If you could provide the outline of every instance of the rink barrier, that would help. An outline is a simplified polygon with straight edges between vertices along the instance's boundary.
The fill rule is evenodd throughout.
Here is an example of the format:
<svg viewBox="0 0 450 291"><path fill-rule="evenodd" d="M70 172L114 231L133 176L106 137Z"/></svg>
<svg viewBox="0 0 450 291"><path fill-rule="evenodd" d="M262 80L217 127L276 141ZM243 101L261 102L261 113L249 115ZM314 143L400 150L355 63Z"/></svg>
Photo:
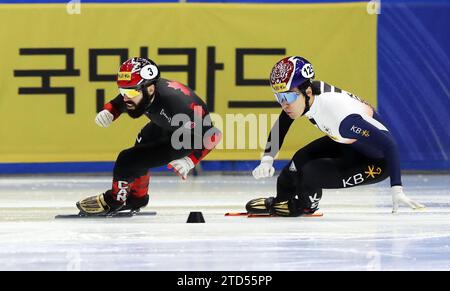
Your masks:
<svg viewBox="0 0 450 291"><path fill-rule="evenodd" d="M67 163L0 163L0 175L31 174L52 174L75 173L111 173L114 166L114 162L77 162ZM196 174L203 172L227 172L231 173L236 172L246 172L250 174L254 168L259 165L259 161L250 160L246 161L205 161L201 162L199 169ZM409 165L406 163L402 164L402 169L414 169L414 171L427 172L431 171L442 172L448 172L449 166L445 161L439 164L433 162ZM289 160L275 160L274 165L277 172L289 163ZM165 166L151 169L152 172L172 174L173 173Z"/></svg>
<svg viewBox="0 0 450 291"><path fill-rule="evenodd" d="M74 173L111 173L114 166L114 162L75 162L71 163L0 163L0 174L6 175L23 174L51 174ZM259 161L205 161L201 163L201 170L209 172L231 172L252 171L259 163ZM283 160L281 161L276 161L274 164L275 169L280 170L289 162ZM172 173L172 170L168 170L166 166L151 169L152 172L165 172Z"/></svg>
<svg viewBox="0 0 450 291"><path fill-rule="evenodd" d="M50 174L73 173L111 173L114 166L114 162L73 162L69 163L63 162L65 163L0 163L0 175L29 174ZM198 171L213 172L241 172L245 171L250 172L260 163L257 161L203 161ZM279 160L274 163L275 170L280 170L289 162L286 160ZM173 173L166 166L151 169L152 172L164 172Z"/></svg>

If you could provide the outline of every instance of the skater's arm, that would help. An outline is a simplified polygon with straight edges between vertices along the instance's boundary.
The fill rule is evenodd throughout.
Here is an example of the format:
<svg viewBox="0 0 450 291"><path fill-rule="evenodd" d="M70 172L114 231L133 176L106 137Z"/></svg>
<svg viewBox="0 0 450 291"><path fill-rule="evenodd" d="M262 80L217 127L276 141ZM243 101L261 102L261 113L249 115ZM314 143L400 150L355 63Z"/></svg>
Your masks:
<svg viewBox="0 0 450 291"><path fill-rule="evenodd" d="M126 105L123 99L122 95L119 94L113 99L104 105L104 109L109 111L112 115L113 113L114 119L112 120L116 120L121 114L122 113L126 111Z"/></svg>
<svg viewBox="0 0 450 291"><path fill-rule="evenodd" d="M113 121L117 119L120 115L120 114L126 110L126 108L125 104L121 95L118 95L118 96L109 102L104 105L104 109L97 114L95 118L95 121L99 127L109 127Z"/></svg>
<svg viewBox="0 0 450 291"><path fill-rule="evenodd" d="M271 130L268 139L264 153L265 156L270 156L274 159L278 152L281 148L285 137L290 127L294 120L289 117L286 112L282 111L280 115Z"/></svg>
<svg viewBox="0 0 450 291"><path fill-rule="evenodd" d="M180 108L176 111L184 113L175 117L178 119L172 119L172 125L174 128L175 140L181 140L181 135L185 141L185 136L190 135L190 144L192 151L189 157L194 165L198 164L207 154L214 149L221 139L221 134L220 130L213 126L211 118L205 106L200 105L192 106L191 105Z"/></svg>
<svg viewBox="0 0 450 291"><path fill-rule="evenodd" d="M284 141L284 139L291 125L294 120L289 117L284 111L282 111L270 132L264 153L260 165L255 168L252 172L252 174L256 180L257 179L272 177L274 175L275 169L273 166L274 159L281 147Z"/></svg>
<svg viewBox="0 0 450 291"><path fill-rule="evenodd" d="M214 127L211 127L201 138L203 139L202 148L200 149L195 149L188 157L193 161L194 165L196 165L207 155L211 152L220 141L222 136L221 131Z"/></svg>
<svg viewBox="0 0 450 291"><path fill-rule="evenodd" d="M340 134L345 138L357 139L358 144L363 147L374 148L382 152L388 167L391 181L391 186L402 186L401 178L400 163L398 149L395 141L389 131L380 129L374 125L376 121L372 123L362 118L362 116L357 114L352 114L345 118L342 122L339 128ZM366 119L372 119L367 117Z"/></svg>
<svg viewBox="0 0 450 291"><path fill-rule="evenodd" d="M220 130L216 128L213 124L210 116L206 109L198 106L194 110L194 114L197 118L201 117L202 126L200 130L195 129L191 130L192 138L197 141L193 143L194 147L192 153L188 156L193 162L195 166L207 155L213 150L220 141L222 136ZM193 115L194 120L196 119ZM197 124L194 126L198 126Z"/></svg>
<svg viewBox="0 0 450 291"><path fill-rule="evenodd" d="M193 151L187 156L169 163L168 168L173 170L175 172L185 181L190 170L194 168L207 154L214 149L216 145L220 142L221 138L221 133L218 129L211 125L209 126L203 126L201 130L196 130L197 124L193 123L184 123L186 124L191 124L194 126L188 131L184 125L181 129L183 133L191 134L191 146L193 146ZM210 120L209 116L204 117Z"/></svg>
<svg viewBox="0 0 450 291"><path fill-rule="evenodd" d="M385 128L385 127L376 120L370 117L363 119L361 115L353 114L344 119L340 126L340 132L343 137L357 139L357 143L361 146L369 148L375 148L383 153L389 171L391 182L391 190L393 205L392 213L397 213L399 205L403 204L415 210L418 209L424 209L425 206L407 197L403 191L398 150L395 141L390 133ZM380 129L382 126L384 129Z"/></svg>

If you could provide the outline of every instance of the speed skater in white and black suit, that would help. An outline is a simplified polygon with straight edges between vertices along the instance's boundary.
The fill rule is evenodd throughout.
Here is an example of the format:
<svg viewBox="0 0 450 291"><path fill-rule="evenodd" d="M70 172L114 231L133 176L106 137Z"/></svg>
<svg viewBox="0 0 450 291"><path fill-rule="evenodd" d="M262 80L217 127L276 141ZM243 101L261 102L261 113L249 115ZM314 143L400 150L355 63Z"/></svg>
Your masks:
<svg viewBox="0 0 450 291"><path fill-rule="evenodd" d="M415 209L423 209L423 205L408 198L403 191L398 150L394 139L373 107L356 96L352 94L321 81L313 81L314 73L312 64L301 56L285 57L274 65L270 77L270 84L282 111L270 134L264 155L259 166L254 169L253 176L257 179L273 176L274 172L273 162L293 121L299 117L306 116L312 124L327 134L298 150L289 162L282 170L277 181L277 193L275 197L253 199L246 204L248 213L268 213L280 216L296 216L313 213L317 210L322 194L322 189L337 189L377 183L390 177L393 206L392 213L397 212L400 203Z"/></svg>

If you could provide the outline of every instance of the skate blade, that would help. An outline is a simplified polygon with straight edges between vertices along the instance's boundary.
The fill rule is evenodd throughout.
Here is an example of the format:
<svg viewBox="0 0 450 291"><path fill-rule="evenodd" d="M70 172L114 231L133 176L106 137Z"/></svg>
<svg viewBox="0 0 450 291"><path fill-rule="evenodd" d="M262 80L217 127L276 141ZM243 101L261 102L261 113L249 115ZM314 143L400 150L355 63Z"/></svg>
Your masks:
<svg viewBox="0 0 450 291"><path fill-rule="evenodd" d="M250 218L267 217L281 217L269 214L249 214L246 212L229 212L224 214L226 215L224 216L245 216ZM322 217L323 215L323 213L317 212L318 213L308 214L304 214L298 217Z"/></svg>
<svg viewBox="0 0 450 291"><path fill-rule="evenodd" d="M311 214L306 214L300 216L302 217L323 217L323 213L319 212Z"/></svg>
<svg viewBox="0 0 450 291"><path fill-rule="evenodd" d="M246 216L249 214L246 212L229 212L224 214L226 215L224 216Z"/></svg>
<svg viewBox="0 0 450 291"><path fill-rule="evenodd" d="M155 216L157 213L154 211L147 211L145 212L120 212L110 215L99 215L97 216L93 215L89 216L77 214L60 215L56 215L54 219L77 219L81 218L86 219L95 219L116 218L124 217L145 216Z"/></svg>

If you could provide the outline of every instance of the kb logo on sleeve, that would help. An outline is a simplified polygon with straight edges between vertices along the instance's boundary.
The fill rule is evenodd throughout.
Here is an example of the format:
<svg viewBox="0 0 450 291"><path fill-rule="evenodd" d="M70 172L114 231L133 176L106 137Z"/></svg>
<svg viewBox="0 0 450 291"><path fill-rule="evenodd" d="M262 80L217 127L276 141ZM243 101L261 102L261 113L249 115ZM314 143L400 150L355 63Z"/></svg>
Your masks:
<svg viewBox="0 0 450 291"><path fill-rule="evenodd" d="M369 137L370 135L370 131L368 130L364 130L354 125L351 127L351 131L355 133L364 137Z"/></svg>

